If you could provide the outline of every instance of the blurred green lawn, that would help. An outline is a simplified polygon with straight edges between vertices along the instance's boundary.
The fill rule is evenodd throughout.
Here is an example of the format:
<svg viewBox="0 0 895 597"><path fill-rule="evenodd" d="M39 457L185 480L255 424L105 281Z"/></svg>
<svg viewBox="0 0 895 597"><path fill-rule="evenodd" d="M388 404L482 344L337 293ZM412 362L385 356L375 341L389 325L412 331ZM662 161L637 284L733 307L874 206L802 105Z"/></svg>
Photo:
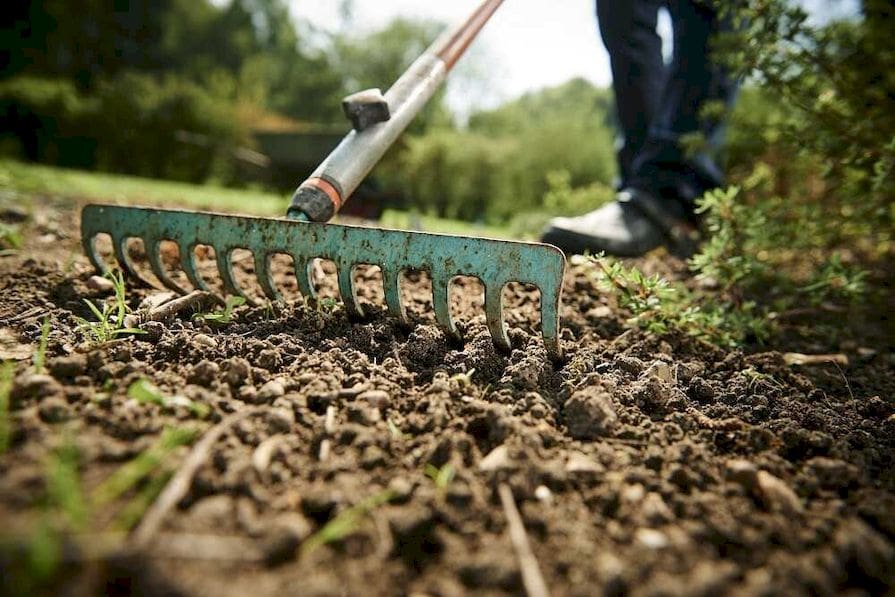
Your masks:
<svg viewBox="0 0 895 597"><path fill-rule="evenodd" d="M122 175L65 169L0 159L0 189L8 189L31 195L46 195L119 204L128 204L227 212L276 217L284 213L288 200L286 196L255 189L235 189L212 185L200 185ZM388 209L384 213L380 222L383 227L403 229L416 229L432 232L499 238L512 238L508 229Z"/></svg>

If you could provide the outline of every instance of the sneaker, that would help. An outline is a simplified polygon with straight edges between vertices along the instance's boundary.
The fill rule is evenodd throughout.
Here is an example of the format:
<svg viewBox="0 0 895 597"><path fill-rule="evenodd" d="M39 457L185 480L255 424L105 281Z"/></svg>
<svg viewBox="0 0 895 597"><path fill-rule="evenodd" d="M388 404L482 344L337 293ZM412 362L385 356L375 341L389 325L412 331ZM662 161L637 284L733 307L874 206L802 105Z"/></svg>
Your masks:
<svg viewBox="0 0 895 597"><path fill-rule="evenodd" d="M554 245L568 254L599 253L624 257L637 257L664 245L674 254L683 257L691 256L697 247L698 234L694 225L682 214L673 214L669 203L637 189L629 188L618 193L617 200L584 215L570 218L562 217L551 220L541 237L542 242Z"/></svg>

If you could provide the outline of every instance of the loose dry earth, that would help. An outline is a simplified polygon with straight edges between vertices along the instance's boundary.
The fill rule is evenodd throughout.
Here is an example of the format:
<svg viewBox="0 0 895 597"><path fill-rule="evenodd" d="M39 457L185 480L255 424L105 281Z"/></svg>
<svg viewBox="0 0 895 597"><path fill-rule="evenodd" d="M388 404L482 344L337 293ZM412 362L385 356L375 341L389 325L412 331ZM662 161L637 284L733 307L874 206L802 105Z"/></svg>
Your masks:
<svg viewBox="0 0 895 597"><path fill-rule="evenodd" d="M376 306L367 321L351 323L333 302L238 308L230 324L195 320L190 309L167 321L145 324L146 333L88 346L75 317L92 318L82 299L103 302L111 292L95 281L77 243L77 210L72 203L37 198L21 251L0 258L0 348L3 358L16 361L9 408L10 446L0 458L0 515L3 591L20 592L38 574L28 559L47 528L64 527L59 567L46 569L41 592L237 595L321 595L523 593L523 579L498 487L509 486L543 577L553 594L887 594L895 584L895 398L890 334L885 330L871 346L856 342L820 348L847 353L850 365L787 366L780 352L730 352L677 335L658 337L624 328L624 315L601 293L587 264L572 265L565 281L563 312L565 362L556 368L548 359L537 334L537 292L518 287L505 293L514 351L496 353L486 329L477 283L463 280L453 295L454 311L463 323L464 341L450 340L433 324L425 275L411 274L404 288L414 325L401 328ZM165 428L194 429L197 436L110 496L108 479L141 454L153 453ZM181 499L150 530L144 513L165 482L203 442L210 446ZM52 455L76 447L78 475L67 485L53 480ZM30 361L46 314L50 322L47 373L35 374ZM71 522L58 486L83 490L85 512L79 526ZM128 396L128 388L145 377L171 400L142 401ZM376 271L361 272L361 295L371 304L382 305ZM145 299L159 301L163 291L128 284L127 301L136 312ZM684 267L667 256L638 263L676 276ZM277 280L288 295L296 296L288 263L277 263ZM318 281L324 297L336 294L332 268L323 265ZM141 543L115 534L143 517ZM241 281L251 281L251 259L236 260ZM202 270L213 276L212 261L205 259Z"/></svg>

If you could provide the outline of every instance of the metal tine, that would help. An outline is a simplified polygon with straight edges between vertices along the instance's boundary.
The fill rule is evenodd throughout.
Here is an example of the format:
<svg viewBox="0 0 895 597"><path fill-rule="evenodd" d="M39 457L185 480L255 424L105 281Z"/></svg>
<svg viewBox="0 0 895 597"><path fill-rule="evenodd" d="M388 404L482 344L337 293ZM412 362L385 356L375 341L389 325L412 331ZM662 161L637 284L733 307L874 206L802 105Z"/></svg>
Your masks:
<svg viewBox="0 0 895 597"><path fill-rule="evenodd" d="M379 265L382 271L384 292L386 304L390 315L396 318L403 324L407 324L406 310L401 300L400 283L400 269L388 267L384 265Z"/></svg>
<svg viewBox="0 0 895 597"><path fill-rule="evenodd" d="M221 250L215 245L215 253L218 269L221 276L225 291L230 294L233 294L242 297L248 305L255 306L256 302L250 297L240 288L236 285L233 273L231 257L232 249Z"/></svg>
<svg viewBox="0 0 895 597"><path fill-rule="evenodd" d="M339 262L338 267L338 279L339 291L347 312L350 316L359 318L364 316L364 312L358 301L356 291L356 287L354 279L354 265L348 262Z"/></svg>
<svg viewBox="0 0 895 597"><path fill-rule="evenodd" d="M97 251L96 246L97 238L95 235L85 234L82 237L82 244L89 260L100 275L105 275L108 273L109 269L107 265L102 259Z"/></svg>
<svg viewBox="0 0 895 597"><path fill-rule="evenodd" d="M299 290L304 297L309 300L316 300L317 294L314 288L312 280L312 272L314 263L314 259L305 259L293 254L292 255L294 266L294 270L297 280Z"/></svg>
<svg viewBox="0 0 895 597"><path fill-rule="evenodd" d="M124 236L113 236L112 241L113 247L118 263L127 276L132 278L144 285L150 287L154 286L136 271L127 253L127 244L128 237Z"/></svg>
<svg viewBox="0 0 895 597"><path fill-rule="evenodd" d="M546 349L551 358L556 361L561 358L561 350L559 340L558 318L558 313L560 306L560 294L556 288L548 288L537 286L540 292L541 308L541 330Z"/></svg>
<svg viewBox="0 0 895 597"><path fill-rule="evenodd" d="M271 300L277 302L283 302L283 297L274 283L270 266L273 254L260 250L253 251L255 266L255 272L259 283L265 295Z"/></svg>
<svg viewBox="0 0 895 597"><path fill-rule="evenodd" d="M502 299L502 294L503 286L499 286L495 288L486 284L485 293L485 309L487 324L493 340L498 347L505 350L510 350L511 346L507 333L506 325L504 321Z"/></svg>
<svg viewBox="0 0 895 597"><path fill-rule="evenodd" d="M148 247L147 252L147 256L152 270L155 275L162 283L166 287L180 294L185 294L188 292L174 281L165 270L161 258L161 247L162 239L146 238L143 243Z"/></svg>
<svg viewBox="0 0 895 597"><path fill-rule="evenodd" d="M179 243L179 249L181 266L192 285L199 290L209 291L208 285L202 277L198 273L196 267L195 244Z"/></svg>
<svg viewBox="0 0 895 597"><path fill-rule="evenodd" d="M435 312L436 320L450 335L457 337L459 335L452 317L450 310L449 295L453 277L438 269L431 270L431 281L433 292L433 307Z"/></svg>

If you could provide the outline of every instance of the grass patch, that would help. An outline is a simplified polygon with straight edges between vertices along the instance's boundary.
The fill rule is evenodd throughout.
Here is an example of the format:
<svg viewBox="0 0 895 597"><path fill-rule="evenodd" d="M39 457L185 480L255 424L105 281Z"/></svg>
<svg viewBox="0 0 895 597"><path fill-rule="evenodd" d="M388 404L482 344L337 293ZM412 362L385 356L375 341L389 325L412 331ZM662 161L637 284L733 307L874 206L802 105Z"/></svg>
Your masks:
<svg viewBox="0 0 895 597"><path fill-rule="evenodd" d="M171 409L177 406L184 406L188 408L195 417L202 418L207 417L210 413L210 407L203 403L193 401L181 395L177 395L170 397L161 392L155 385L145 378L141 378L131 384L128 389L127 393L128 397L136 400L141 403L148 403L155 404L165 409Z"/></svg>
<svg viewBox="0 0 895 597"><path fill-rule="evenodd" d="M185 207L204 210L238 212L269 216L279 216L284 213L287 203L287 197L269 192L246 189L234 189L211 185L200 185L113 174L73 170L18 162L10 160L0 160L0 188L11 188L23 193L53 195L71 198L126 204L139 204L172 207Z"/></svg>
<svg viewBox="0 0 895 597"><path fill-rule="evenodd" d="M406 230L415 230L467 236L502 239L510 239L516 237L508 227L495 226L418 214L397 210L388 209L383 212L380 222L382 227Z"/></svg>
<svg viewBox="0 0 895 597"><path fill-rule="evenodd" d="M309 537L302 545L301 554L305 556L324 545L342 540L356 530L365 515L392 500L395 495L389 490L385 490L369 497L353 507L347 509L332 519L317 532Z"/></svg>
<svg viewBox="0 0 895 597"><path fill-rule="evenodd" d="M91 340L97 344L101 344L110 341L123 334L141 334L146 332L138 328L125 327L124 322L129 309L126 303L126 290L122 271L111 271L106 275L113 282L115 295L114 304L104 303L102 309L98 307L89 300L83 300L96 318L96 321L90 321L83 318L77 318L79 330L85 332Z"/></svg>
<svg viewBox="0 0 895 597"><path fill-rule="evenodd" d="M179 447L190 443L194 440L196 433L193 429L173 428L166 428L160 438L152 446L129 462L123 465L110 475L93 493L93 504L98 507L108 504L124 494L149 475Z"/></svg>
<svg viewBox="0 0 895 597"><path fill-rule="evenodd" d="M209 313L196 313L193 317L194 320L202 320L206 322L223 325L231 323L234 309L246 303L246 299L241 296L231 296L225 298L225 304L224 309Z"/></svg>
<svg viewBox="0 0 895 597"><path fill-rule="evenodd" d="M237 189L211 185L200 185L130 176L68 169L24 163L0 158L0 188L9 188L27 194L39 194L119 204L129 204L229 212L280 218L285 212L289 197L277 193L252 189ZM517 237L508 227L487 225L412 213L388 208L383 214L380 222L383 227L407 230L418 229L422 231L491 238L506 239ZM21 242L21 235L10 237L19 241L9 248L16 248ZM9 234L18 235L17 229L12 229Z"/></svg>

